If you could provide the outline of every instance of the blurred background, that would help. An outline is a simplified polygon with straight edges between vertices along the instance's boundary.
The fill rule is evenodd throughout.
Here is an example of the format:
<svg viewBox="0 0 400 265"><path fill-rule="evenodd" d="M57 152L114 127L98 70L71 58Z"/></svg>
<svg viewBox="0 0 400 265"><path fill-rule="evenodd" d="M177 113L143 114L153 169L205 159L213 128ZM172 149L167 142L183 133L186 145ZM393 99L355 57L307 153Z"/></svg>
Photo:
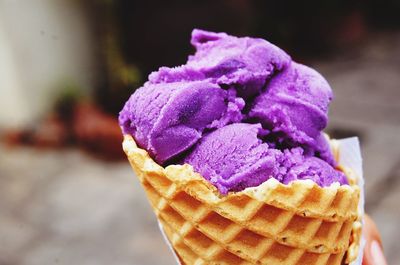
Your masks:
<svg viewBox="0 0 400 265"><path fill-rule="evenodd" d="M400 2L396 0L322 1L244 1L202 1L58 0L0 1L0 265L87 264L175 264L173 259L160 234L155 219L142 190L121 150L121 135L117 122L117 114L131 93L145 82L149 73L161 66L182 65L193 50L189 43L190 33L193 28L227 32L234 35L262 37L285 49L296 60L314 67L324 75L334 89L335 99L330 108L330 124L327 130L333 137L340 138L357 135L361 139L366 183L366 209L377 223L380 230L389 264L398 264L400 257L398 249L400 214L398 207L400 195Z"/></svg>

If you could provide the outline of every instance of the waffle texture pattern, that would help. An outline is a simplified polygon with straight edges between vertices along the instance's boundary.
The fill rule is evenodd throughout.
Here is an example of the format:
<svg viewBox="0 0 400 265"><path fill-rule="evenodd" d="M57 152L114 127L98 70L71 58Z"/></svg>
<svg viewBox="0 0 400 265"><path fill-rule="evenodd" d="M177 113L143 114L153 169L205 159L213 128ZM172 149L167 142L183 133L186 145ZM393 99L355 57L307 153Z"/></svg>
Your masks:
<svg viewBox="0 0 400 265"><path fill-rule="evenodd" d="M125 134L123 148L135 172L143 186L156 215L182 264L193 265L218 264L270 264L293 265L333 265L348 264L356 258L360 242L361 232L361 217L357 210L360 192L350 169L344 170L353 184L340 186L338 183L322 188L310 180L298 180L285 185L272 178L257 187L250 188L223 196L189 165L171 165L164 168L154 162L145 150L138 148L132 137Z"/></svg>

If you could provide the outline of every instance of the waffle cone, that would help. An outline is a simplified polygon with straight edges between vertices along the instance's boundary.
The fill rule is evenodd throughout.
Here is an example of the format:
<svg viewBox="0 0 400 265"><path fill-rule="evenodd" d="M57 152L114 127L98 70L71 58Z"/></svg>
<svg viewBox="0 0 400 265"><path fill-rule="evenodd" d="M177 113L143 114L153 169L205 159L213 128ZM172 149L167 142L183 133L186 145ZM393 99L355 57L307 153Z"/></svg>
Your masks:
<svg viewBox="0 0 400 265"><path fill-rule="evenodd" d="M298 180L285 185L272 178L257 187L250 188L223 196L189 165L171 165L164 168L153 161L145 150L138 148L132 136L124 136L123 148L132 166L143 186L153 209L166 235L182 264L192 265L211 264L274 264L299 265L348 264L357 257L361 233L361 217L357 209L360 193L359 187L354 184L341 186L337 183L322 188L310 180ZM348 169L346 173L350 178L350 183L354 183L354 175Z"/></svg>

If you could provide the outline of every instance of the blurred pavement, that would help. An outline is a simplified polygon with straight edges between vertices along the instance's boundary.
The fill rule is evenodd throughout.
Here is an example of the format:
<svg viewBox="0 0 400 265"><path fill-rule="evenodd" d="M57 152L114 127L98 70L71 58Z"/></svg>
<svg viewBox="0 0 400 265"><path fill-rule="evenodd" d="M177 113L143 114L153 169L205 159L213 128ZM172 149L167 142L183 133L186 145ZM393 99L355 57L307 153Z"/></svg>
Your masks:
<svg viewBox="0 0 400 265"><path fill-rule="evenodd" d="M94 159L77 150L57 151L40 151L28 148L19 148L15 150L7 150L3 148L0 154L0 265L37 265L58 264L107 265L111 264L126 265L175 264L158 231L157 224L138 181L134 176L128 162L110 163Z"/></svg>

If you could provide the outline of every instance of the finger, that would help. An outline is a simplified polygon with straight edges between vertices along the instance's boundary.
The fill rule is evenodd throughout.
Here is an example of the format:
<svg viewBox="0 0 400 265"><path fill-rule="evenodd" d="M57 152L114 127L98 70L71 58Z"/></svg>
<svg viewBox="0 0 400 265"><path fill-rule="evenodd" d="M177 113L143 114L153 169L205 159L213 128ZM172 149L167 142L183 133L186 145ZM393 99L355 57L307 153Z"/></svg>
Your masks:
<svg viewBox="0 0 400 265"><path fill-rule="evenodd" d="M381 237L375 224L369 216L365 215L364 221L363 232L364 237L366 241L364 252L363 265L387 265L387 263L383 253Z"/></svg>

